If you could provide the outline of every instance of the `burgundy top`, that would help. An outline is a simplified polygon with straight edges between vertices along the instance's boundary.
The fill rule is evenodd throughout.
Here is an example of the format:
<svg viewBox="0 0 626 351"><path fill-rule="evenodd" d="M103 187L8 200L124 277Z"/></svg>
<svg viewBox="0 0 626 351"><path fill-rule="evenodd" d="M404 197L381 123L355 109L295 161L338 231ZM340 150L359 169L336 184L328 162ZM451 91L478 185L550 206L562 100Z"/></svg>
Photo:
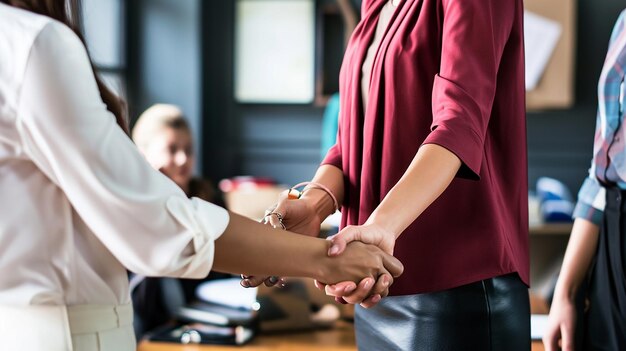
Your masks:
<svg viewBox="0 0 626 351"><path fill-rule="evenodd" d="M392 296L443 290L495 276L517 272L525 283L529 284L527 163L526 142L523 32L523 0L403 0L397 8L380 44L373 66L367 113L364 117L361 101L361 67L375 30L380 10L388 0L363 0L362 20L354 31L344 58L340 80L341 109L337 144L330 149L323 163L341 168L345 176L345 193L342 226L363 224L404 173L422 144L438 144L456 154L462 161L461 169L449 187L397 240L394 255L406 265L404 273L391 288Z"/></svg>

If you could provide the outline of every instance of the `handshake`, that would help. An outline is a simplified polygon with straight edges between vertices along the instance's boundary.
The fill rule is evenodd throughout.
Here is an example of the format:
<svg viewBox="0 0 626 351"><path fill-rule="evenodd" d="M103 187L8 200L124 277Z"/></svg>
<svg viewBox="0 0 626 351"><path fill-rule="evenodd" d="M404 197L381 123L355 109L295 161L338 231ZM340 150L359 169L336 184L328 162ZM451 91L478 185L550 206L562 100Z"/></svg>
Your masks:
<svg viewBox="0 0 626 351"><path fill-rule="evenodd" d="M374 223L367 223L359 226L348 226L325 242L326 252L313 263L312 277L316 279L315 284L317 288L334 297L338 302L354 304L358 303L367 308L376 305L383 297L387 296L394 279L402 275L403 269L402 263L392 256L396 235ZM278 203L266 210L262 223L276 229L284 230L312 237L318 237L322 220L319 202L315 199L304 197L297 191L291 189L281 195ZM246 287L254 287L264 284L268 286L284 285L284 279L276 276L242 274L241 286ZM328 193L333 201L334 211L338 206L336 200L327 189L319 189ZM321 191L318 195L325 195Z"/></svg>

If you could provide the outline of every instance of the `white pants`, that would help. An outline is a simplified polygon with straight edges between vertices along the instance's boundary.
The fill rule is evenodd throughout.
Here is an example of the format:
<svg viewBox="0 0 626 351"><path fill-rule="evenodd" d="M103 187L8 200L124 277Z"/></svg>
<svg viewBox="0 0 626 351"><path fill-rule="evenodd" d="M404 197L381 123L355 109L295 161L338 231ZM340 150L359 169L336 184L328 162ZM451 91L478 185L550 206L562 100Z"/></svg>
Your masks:
<svg viewBox="0 0 626 351"><path fill-rule="evenodd" d="M133 307L129 304L120 306L100 305L53 306L24 306L18 307L0 306L0 350L31 351L41 350L56 351L136 351L136 343L132 325Z"/></svg>

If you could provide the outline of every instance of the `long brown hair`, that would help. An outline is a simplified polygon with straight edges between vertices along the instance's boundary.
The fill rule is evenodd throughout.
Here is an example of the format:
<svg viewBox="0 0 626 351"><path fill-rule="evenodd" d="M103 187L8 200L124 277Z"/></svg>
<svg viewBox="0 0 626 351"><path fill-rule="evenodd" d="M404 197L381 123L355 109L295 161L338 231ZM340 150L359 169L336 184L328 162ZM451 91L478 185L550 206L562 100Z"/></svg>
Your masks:
<svg viewBox="0 0 626 351"><path fill-rule="evenodd" d="M81 0L0 0L1 3L27 10L42 15L47 16L65 24L75 32L85 45L85 41L80 29L82 25L81 20ZM118 125L128 134L129 130L126 115L124 101L110 90L106 86L94 71L94 75L96 79L102 100L106 105L108 110L115 115Z"/></svg>

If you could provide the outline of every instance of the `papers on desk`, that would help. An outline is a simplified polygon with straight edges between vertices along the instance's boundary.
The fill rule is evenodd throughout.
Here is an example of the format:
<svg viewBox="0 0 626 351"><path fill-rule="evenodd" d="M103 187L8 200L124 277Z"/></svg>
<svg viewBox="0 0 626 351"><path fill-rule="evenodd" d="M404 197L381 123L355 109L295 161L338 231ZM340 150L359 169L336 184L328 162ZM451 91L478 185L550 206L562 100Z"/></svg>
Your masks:
<svg viewBox="0 0 626 351"><path fill-rule="evenodd" d="M174 313L179 321L195 322L219 326L252 326L257 318L257 312L251 309L241 309L229 307L217 304L202 302L195 302L181 307Z"/></svg>
<svg viewBox="0 0 626 351"><path fill-rule="evenodd" d="M229 278L231 279L210 280L199 285L196 291L196 295L200 301L183 306L177 310L176 314L179 320L204 323L221 326L249 325L255 320L257 314L254 308L256 302L257 288L243 288L240 284L240 278Z"/></svg>
<svg viewBox="0 0 626 351"><path fill-rule="evenodd" d="M525 75L527 91L533 90L537 85L552 55L560 37L562 30L561 25L557 22L538 15L528 11L524 11L524 26L525 54L526 70Z"/></svg>
<svg viewBox="0 0 626 351"><path fill-rule="evenodd" d="M531 340L541 340L547 327L548 323L548 315L544 314L531 314Z"/></svg>
<svg viewBox="0 0 626 351"><path fill-rule="evenodd" d="M229 278L231 279L210 280L199 285L196 291L196 296L201 300L207 302L234 308L248 309L252 309L256 301L257 293L257 288L243 288L240 284L240 278Z"/></svg>
<svg viewBox="0 0 626 351"><path fill-rule="evenodd" d="M199 323L176 325L172 326L168 324L164 326L147 333L146 338L151 341L164 342L168 342L184 344L210 344L233 345L242 345L250 341L255 334L255 330L241 326L230 327L222 326L217 326Z"/></svg>
<svg viewBox="0 0 626 351"><path fill-rule="evenodd" d="M174 313L177 322L173 325L168 324L147 334L148 340L171 342L185 344L216 344L239 345L247 343L256 333L258 321L258 312L252 307L256 301L257 288L245 289L239 285L240 278L213 280L200 284L196 291L196 296L201 300L179 307Z"/></svg>

